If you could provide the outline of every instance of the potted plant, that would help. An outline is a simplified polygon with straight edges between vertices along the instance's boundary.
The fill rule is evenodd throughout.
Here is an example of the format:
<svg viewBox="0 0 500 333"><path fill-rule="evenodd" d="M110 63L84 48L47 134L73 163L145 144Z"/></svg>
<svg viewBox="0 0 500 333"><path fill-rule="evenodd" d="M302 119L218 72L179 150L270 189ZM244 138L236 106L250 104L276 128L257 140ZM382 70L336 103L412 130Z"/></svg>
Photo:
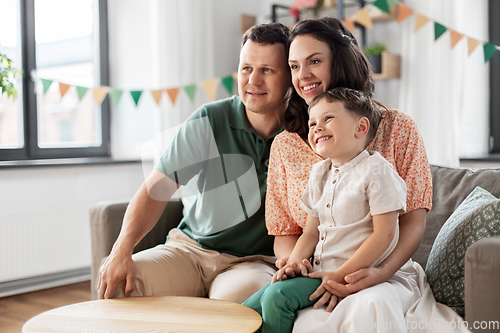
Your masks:
<svg viewBox="0 0 500 333"><path fill-rule="evenodd" d="M22 75L22 71L18 70L13 67L13 61L5 55L0 53L0 96L5 92L7 93L7 96L12 96L17 99L17 91L14 85L15 80L16 80Z"/></svg>
<svg viewBox="0 0 500 333"><path fill-rule="evenodd" d="M382 63L382 53L388 50L386 44L376 44L371 46L364 49L364 53L367 57L372 66L373 72L376 73L381 73Z"/></svg>

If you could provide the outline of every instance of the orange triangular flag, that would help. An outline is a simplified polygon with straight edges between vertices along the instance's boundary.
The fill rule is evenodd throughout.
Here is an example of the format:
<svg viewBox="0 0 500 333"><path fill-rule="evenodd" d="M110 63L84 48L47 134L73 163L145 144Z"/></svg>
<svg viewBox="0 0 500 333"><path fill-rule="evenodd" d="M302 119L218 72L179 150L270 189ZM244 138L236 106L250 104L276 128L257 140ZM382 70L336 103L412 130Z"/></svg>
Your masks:
<svg viewBox="0 0 500 333"><path fill-rule="evenodd" d="M363 7L359 11L354 14L354 21L355 21L367 28L370 29L373 27L373 23L370 14L369 10L367 6Z"/></svg>
<svg viewBox="0 0 500 333"><path fill-rule="evenodd" d="M70 87L70 85L62 83L59 83L59 85L61 97L62 98L66 93Z"/></svg>
<svg viewBox="0 0 500 333"><path fill-rule="evenodd" d="M176 100L179 90L179 88L169 88L171 89L166 89L166 91L168 94L171 100L172 104L175 104Z"/></svg>
<svg viewBox="0 0 500 333"><path fill-rule="evenodd" d="M150 92L156 102L157 106L158 105L159 107L162 96L162 94L163 90L154 90Z"/></svg>
<svg viewBox="0 0 500 333"><path fill-rule="evenodd" d="M429 21L429 18L419 13L416 13L415 16L415 28L414 32L416 32L424 25Z"/></svg>
<svg viewBox="0 0 500 333"><path fill-rule="evenodd" d="M408 17L413 14L413 10L407 6L402 3L399 3L399 7L397 20L398 24L399 24Z"/></svg>
<svg viewBox="0 0 500 333"><path fill-rule="evenodd" d="M451 44L451 48L455 48L453 47L462 39L463 35L455 31L450 29L450 36Z"/></svg>
<svg viewBox="0 0 500 333"><path fill-rule="evenodd" d="M468 54L470 55L481 43L481 42L477 40L470 37L468 37Z"/></svg>
<svg viewBox="0 0 500 333"><path fill-rule="evenodd" d="M220 81L217 79L212 80L203 82L202 86L204 90L207 94L209 98L213 101L216 99L216 95L217 87L219 83L219 82Z"/></svg>
<svg viewBox="0 0 500 333"><path fill-rule="evenodd" d="M104 86L99 86L101 87L93 88L93 93L94 99L97 105L100 106L102 103L108 92L108 88Z"/></svg>
<svg viewBox="0 0 500 333"><path fill-rule="evenodd" d="M354 34L355 32L355 22L353 20L349 19L345 19L343 22L346 27Z"/></svg>

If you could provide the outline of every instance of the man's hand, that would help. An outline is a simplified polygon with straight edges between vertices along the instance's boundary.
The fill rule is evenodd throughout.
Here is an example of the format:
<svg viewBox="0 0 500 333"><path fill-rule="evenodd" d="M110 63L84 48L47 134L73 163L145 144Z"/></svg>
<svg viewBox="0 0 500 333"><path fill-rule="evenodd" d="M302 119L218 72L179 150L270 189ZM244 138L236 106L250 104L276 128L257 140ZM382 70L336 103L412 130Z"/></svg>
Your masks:
<svg viewBox="0 0 500 333"><path fill-rule="evenodd" d="M125 292L124 290L126 296L130 296L135 288L135 282L136 274L135 265L131 257L132 256L125 256L117 255L112 253L107 259L100 269L98 285L98 299L108 299L113 298L117 285L124 280L126 281Z"/></svg>

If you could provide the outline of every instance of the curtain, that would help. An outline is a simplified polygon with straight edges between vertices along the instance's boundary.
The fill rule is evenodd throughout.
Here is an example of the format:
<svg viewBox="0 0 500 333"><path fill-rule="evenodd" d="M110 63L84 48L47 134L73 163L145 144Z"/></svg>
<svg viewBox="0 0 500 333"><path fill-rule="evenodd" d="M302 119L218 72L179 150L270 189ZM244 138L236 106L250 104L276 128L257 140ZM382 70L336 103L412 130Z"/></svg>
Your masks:
<svg viewBox="0 0 500 333"><path fill-rule="evenodd" d="M399 108L409 114L417 123L422 134L430 163L455 167L459 165L459 157L484 154L488 152L489 128L489 66L485 63L481 45L469 57L466 37L463 37L452 50L449 31L435 41L434 28L434 21L465 35L483 41L488 41L488 0L406 0L404 4L431 20L415 33L415 15L411 16L401 23L401 52L402 62L399 95Z"/></svg>
<svg viewBox="0 0 500 333"><path fill-rule="evenodd" d="M189 115L204 103L211 101L198 83L215 78L214 61L213 0L108 0L110 57L110 85L114 88L124 90L118 104L112 104L112 126L111 130L112 154L115 159L131 159L150 158L142 154L144 145L157 135L184 122ZM184 86L198 84L192 99L184 90ZM179 88L174 104L165 90L171 88ZM142 93L136 105L128 92L141 89ZM158 104L150 92L156 90L164 90Z"/></svg>

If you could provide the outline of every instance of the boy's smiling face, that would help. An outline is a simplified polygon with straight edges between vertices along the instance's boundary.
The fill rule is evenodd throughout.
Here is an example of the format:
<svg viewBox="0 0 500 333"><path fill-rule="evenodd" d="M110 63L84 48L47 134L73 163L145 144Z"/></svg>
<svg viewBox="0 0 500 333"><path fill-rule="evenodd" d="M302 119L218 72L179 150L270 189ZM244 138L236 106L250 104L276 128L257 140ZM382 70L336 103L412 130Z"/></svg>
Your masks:
<svg viewBox="0 0 500 333"><path fill-rule="evenodd" d="M367 118L358 116L352 112L345 109L344 103L339 101L329 102L325 99L322 99L310 109L309 130L308 140L310 145L315 152L324 158L329 158L336 167L338 167L348 162L364 150L366 143L366 136L369 126Z"/></svg>

